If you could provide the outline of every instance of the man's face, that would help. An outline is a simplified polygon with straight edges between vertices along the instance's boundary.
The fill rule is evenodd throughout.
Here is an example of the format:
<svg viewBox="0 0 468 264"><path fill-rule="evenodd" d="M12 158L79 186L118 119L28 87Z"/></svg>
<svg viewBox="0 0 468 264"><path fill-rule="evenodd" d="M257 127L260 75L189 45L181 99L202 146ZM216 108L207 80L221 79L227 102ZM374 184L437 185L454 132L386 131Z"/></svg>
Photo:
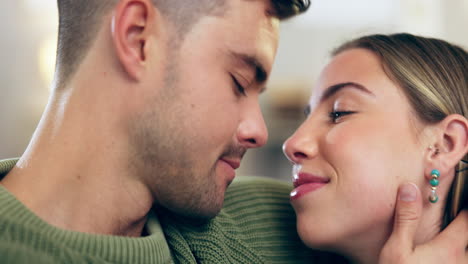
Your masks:
<svg viewBox="0 0 468 264"><path fill-rule="evenodd" d="M231 0L223 17L207 16L201 18L184 38L175 52L171 52L171 42L167 46L168 62L164 67L164 87L154 87L152 94L148 94L141 112L134 118L131 135L132 148L135 154L133 162L138 174L142 176L154 195L157 204L183 215L202 217L213 217L218 213L222 206L226 189L235 176L235 170L240 164L241 159L247 149L263 146L267 139L267 132L258 101L259 95L272 66L276 52L278 37L278 19L266 15L269 1L255 1Z"/></svg>

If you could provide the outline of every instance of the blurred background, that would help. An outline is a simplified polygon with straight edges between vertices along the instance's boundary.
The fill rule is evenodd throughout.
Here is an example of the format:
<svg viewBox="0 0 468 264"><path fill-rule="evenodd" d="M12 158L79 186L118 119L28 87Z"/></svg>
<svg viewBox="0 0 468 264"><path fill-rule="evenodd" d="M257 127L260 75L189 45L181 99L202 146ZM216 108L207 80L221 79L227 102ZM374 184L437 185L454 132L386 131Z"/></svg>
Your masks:
<svg viewBox="0 0 468 264"><path fill-rule="evenodd" d="M312 0L312 5L307 14L283 23L279 50L267 91L260 99L270 135L268 144L261 149L249 151L238 171L238 175L256 175L277 178L289 182L291 173L291 166L282 153L282 143L290 135L303 119L303 110L313 89L314 82L328 59L329 52L341 43L352 38L366 34L375 33L409 32L416 34L441 38L468 48L468 0ZM39 120L48 98L54 69L58 19L55 0L4 0L0 12L0 37L0 159L21 156Z"/></svg>

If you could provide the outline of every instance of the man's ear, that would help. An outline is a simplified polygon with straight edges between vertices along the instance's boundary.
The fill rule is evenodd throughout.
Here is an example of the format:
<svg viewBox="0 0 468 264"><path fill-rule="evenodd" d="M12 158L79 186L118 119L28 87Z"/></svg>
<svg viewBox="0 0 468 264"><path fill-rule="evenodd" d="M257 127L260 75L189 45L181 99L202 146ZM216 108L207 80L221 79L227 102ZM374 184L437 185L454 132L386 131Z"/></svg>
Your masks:
<svg viewBox="0 0 468 264"><path fill-rule="evenodd" d="M155 10L150 0L120 0L116 7L112 19L112 36L113 44L117 57L123 68L128 74L131 79L138 80L140 79L145 69L147 54L149 51L149 47L148 43L149 37L152 33L152 27L156 18Z"/></svg>
<svg viewBox="0 0 468 264"><path fill-rule="evenodd" d="M468 122L466 118L457 114L453 114L448 116L437 125L437 129L440 133L437 133L435 146L437 151L435 151L431 158L436 170L437 169L447 172L455 167L466 154L468 151Z"/></svg>

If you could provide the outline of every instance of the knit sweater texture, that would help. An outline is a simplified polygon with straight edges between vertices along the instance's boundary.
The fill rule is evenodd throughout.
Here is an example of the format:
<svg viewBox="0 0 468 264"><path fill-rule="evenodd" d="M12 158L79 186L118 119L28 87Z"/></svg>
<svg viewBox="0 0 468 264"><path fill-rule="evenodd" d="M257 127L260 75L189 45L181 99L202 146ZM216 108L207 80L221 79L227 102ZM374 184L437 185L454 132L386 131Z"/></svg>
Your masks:
<svg viewBox="0 0 468 264"><path fill-rule="evenodd" d="M50 225L39 218L4 188L0 184L0 263L7 263L217 263L344 263L343 259L330 254L308 249L303 245L296 234L294 213L288 201L290 186L270 179L249 177L239 178L228 188L223 209L218 216L213 219L204 221L185 218L175 215L164 209L157 209L157 217L154 212L150 213L146 227L150 235L138 238L80 233L61 229ZM0 160L0 180L13 168L17 160Z"/></svg>

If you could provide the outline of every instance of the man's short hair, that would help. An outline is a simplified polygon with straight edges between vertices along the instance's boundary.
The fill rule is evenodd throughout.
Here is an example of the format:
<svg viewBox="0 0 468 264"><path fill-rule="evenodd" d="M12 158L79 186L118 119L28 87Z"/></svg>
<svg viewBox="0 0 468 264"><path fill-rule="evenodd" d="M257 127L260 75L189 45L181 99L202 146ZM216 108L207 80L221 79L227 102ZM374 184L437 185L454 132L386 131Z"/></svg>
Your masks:
<svg viewBox="0 0 468 264"><path fill-rule="evenodd" d="M56 77L58 82L58 87L63 87L70 79L86 55L98 32L103 18L120 0L57 0L59 15L59 30L58 37ZM153 4L159 9L162 15L168 18L177 30L178 39L182 39L185 35L201 17L209 15L222 16L226 8L228 0L152 0ZM310 4L310 0L270 0L272 5L273 15L281 20L286 19L306 11Z"/></svg>

